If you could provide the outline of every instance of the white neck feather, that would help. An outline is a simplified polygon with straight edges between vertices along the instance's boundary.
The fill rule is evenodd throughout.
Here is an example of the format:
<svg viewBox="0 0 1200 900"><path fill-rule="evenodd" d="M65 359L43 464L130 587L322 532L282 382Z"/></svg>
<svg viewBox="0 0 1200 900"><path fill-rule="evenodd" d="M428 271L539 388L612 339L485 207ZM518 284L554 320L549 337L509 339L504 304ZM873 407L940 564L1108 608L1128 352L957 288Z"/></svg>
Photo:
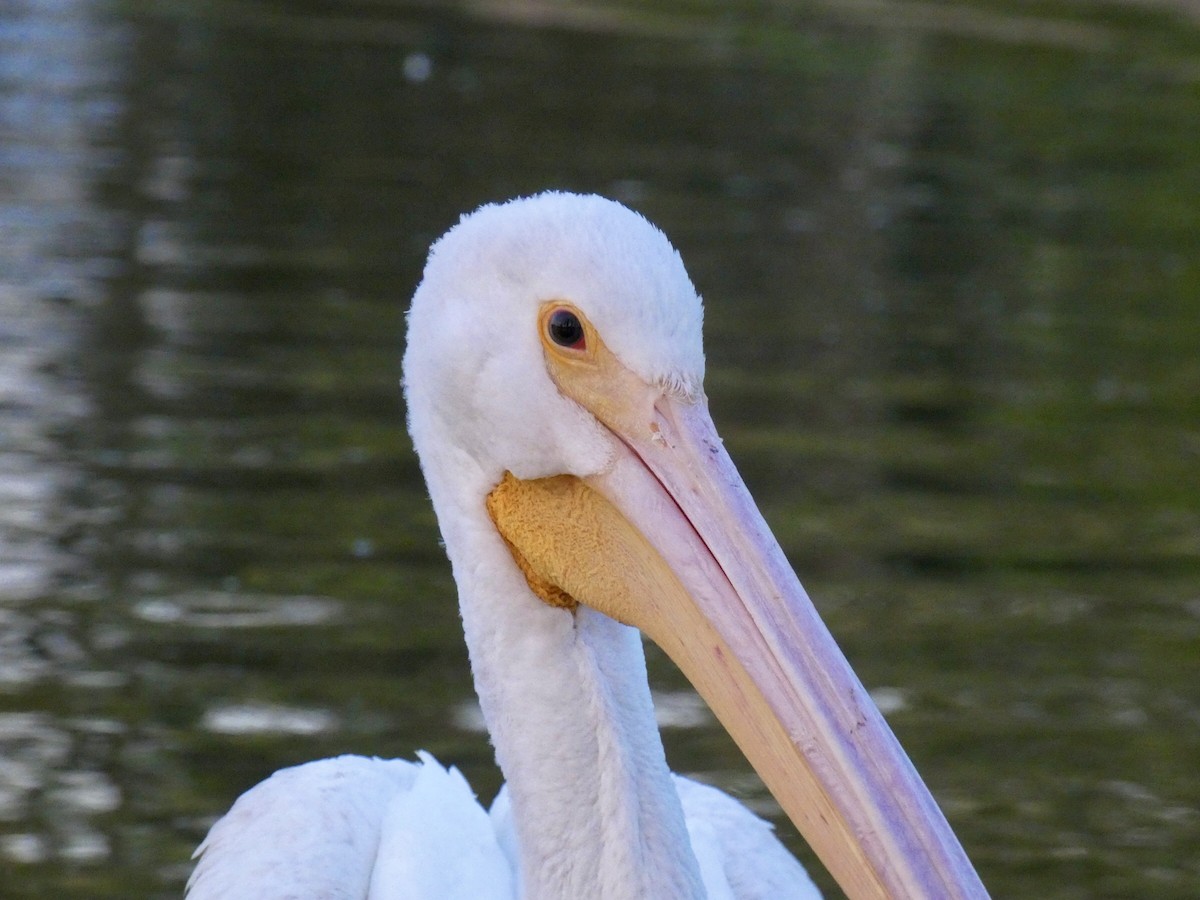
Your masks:
<svg viewBox="0 0 1200 900"><path fill-rule="evenodd" d="M404 369L410 428L454 571L477 691L508 787L519 843L526 898L701 899L704 890L653 715L639 635L594 612L551 609L533 595L485 511L485 497L508 469L519 478L601 472L611 461L617 441L588 411L559 392L547 372L537 328L539 305L548 298L569 298L619 347L622 362L647 383L702 380L701 304L675 250L657 228L623 207L598 197L546 194L500 206L487 206L462 221L434 246L411 306Z"/></svg>
<svg viewBox="0 0 1200 900"><path fill-rule="evenodd" d="M484 510L483 495L491 485L484 475L472 489L461 467L451 487L426 465L426 472L458 587L465 633L476 687L500 765L506 777L518 838L524 897L528 900L587 897L609 900L701 898L705 895L655 721L639 633L582 606L576 613L548 607L532 594Z"/></svg>

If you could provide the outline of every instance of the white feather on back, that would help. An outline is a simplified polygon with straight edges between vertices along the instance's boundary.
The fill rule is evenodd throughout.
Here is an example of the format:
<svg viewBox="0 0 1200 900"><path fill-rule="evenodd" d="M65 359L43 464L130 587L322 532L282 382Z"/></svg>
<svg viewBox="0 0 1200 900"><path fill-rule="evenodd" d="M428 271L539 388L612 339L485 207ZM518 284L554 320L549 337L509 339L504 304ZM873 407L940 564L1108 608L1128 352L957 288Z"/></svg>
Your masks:
<svg viewBox="0 0 1200 900"><path fill-rule="evenodd" d="M500 849L489 819L459 772L442 768L429 754L420 753L421 763L354 756L335 757L281 770L243 794L226 815L215 824L197 851L199 860L188 885L187 900L426 900L512 900L515 896L509 862Z"/></svg>
<svg viewBox="0 0 1200 900"><path fill-rule="evenodd" d="M682 804L688 832L710 900L725 898L732 900L820 900L821 894L803 867L779 841L769 823L761 819L735 799L718 789L675 774L674 783Z"/></svg>
<svg viewBox="0 0 1200 900"><path fill-rule="evenodd" d="M392 799L382 823L382 834L368 900L425 900L436 897L445 900L508 900L517 896L510 861L501 850L491 819L479 804L464 777L456 768L443 769L429 753L417 752L422 762L410 789Z"/></svg>
<svg viewBox="0 0 1200 900"><path fill-rule="evenodd" d="M513 900L519 896L516 837L505 790L486 813L457 769L442 767L429 753L419 752L420 763L345 755L281 770L245 793L215 825L197 851L199 861L188 886L187 900ZM709 900L819 900L820 894L805 871L774 836L771 826L722 791L680 776L673 777Z"/></svg>

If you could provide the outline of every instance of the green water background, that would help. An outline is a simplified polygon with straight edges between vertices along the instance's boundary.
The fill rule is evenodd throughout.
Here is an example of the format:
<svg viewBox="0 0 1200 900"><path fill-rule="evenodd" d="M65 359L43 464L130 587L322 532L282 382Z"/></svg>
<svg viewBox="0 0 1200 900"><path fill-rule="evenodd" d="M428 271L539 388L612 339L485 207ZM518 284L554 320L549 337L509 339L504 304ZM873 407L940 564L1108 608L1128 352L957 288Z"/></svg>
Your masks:
<svg viewBox="0 0 1200 900"><path fill-rule="evenodd" d="M675 241L707 302L708 392L725 441L809 592L933 790L995 897L1196 897L1200 892L1200 20L1195 4L1031 2L622 3L168 2L28 0L0 5L0 898L179 897L193 846L238 793L279 766L341 752L406 756L423 747L461 768L487 801L500 783L474 703L448 569L405 431L397 383L406 307L430 241L476 204L552 187L603 192L646 212ZM729 789L771 817L827 888L829 883L729 740L654 649L649 662L673 767Z"/></svg>

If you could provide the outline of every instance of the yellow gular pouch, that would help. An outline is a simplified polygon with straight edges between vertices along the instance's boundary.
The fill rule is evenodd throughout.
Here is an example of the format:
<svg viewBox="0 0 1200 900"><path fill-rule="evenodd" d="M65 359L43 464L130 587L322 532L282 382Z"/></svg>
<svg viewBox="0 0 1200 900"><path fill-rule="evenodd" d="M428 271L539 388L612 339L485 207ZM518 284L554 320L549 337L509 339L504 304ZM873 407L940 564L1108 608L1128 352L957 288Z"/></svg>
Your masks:
<svg viewBox="0 0 1200 900"><path fill-rule="evenodd" d="M550 543L551 528L543 528L541 524L545 513L542 504L528 502L531 486L536 482L523 482L506 470L503 480L486 496L486 505L489 515L534 594L549 606L575 611L579 604L570 594L544 577L529 559L522 548L529 548L535 560L547 555L544 545ZM559 479L571 479L568 475Z"/></svg>
<svg viewBox="0 0 1200 900"><path fill-rule="evenodd" d="M499 484L486 496L487 511L535 595L551 606L575 610L581 602L625 624L636 625L656 637L653 622L647 620L647 607L638 600L682 588L662 557L612 503L578 477L563 475L522 481L507 471Z"/></svg>

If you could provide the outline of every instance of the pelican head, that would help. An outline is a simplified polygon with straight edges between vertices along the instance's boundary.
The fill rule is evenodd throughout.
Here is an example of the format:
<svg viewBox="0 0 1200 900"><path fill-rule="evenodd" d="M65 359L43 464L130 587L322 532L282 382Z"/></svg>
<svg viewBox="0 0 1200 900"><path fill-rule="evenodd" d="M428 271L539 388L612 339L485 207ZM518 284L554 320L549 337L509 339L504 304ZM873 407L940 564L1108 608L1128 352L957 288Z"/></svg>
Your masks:
<svg viewBox="0 0 1200 900"><path fill-rule="evenodd" d="M927 790L818 617L738 475L710 419L703 390L702 303L676 251L657 228L621 205L598 197L553 193L485 207L466 217L434 246L410 312L404 371L410 428L453 565L481 703L512 789L523 760L551 742L565 748L597 741L572 722L598 703L611 704L618 719L640 702L620 697L628 673L602 661L593 667L610 680L558 715L564 737L537 734L522 708L550 702L583 667L571 654L596 658L598 642L577 637L587 622L610 621L639 627L672 657L721 720L787 813L845 890L853 897L985 896L973 869ZM558 654L564 663L539 681L540 665ZM520 832L521 842L545 841L545 835ZM612 756L600 745L596 766Z"/></svg>
<svg viewBox="0 0 1200 900"><path fill-rule="evenodd" d="M552 193L499 205L488 205L471 214L434 245L410 312L405 378L413 435L420 441L426 423L438 422L438 448L454 446L492 476L508 471L524 479L563 474L585 477L603 471L613 458L619 438L558 387L546 360L546 335L538 320L555 302L587 321L634 377L670 392L699 397L704 374L701 303L678 254L662 233L637 213L602 197Z"/></svg>

